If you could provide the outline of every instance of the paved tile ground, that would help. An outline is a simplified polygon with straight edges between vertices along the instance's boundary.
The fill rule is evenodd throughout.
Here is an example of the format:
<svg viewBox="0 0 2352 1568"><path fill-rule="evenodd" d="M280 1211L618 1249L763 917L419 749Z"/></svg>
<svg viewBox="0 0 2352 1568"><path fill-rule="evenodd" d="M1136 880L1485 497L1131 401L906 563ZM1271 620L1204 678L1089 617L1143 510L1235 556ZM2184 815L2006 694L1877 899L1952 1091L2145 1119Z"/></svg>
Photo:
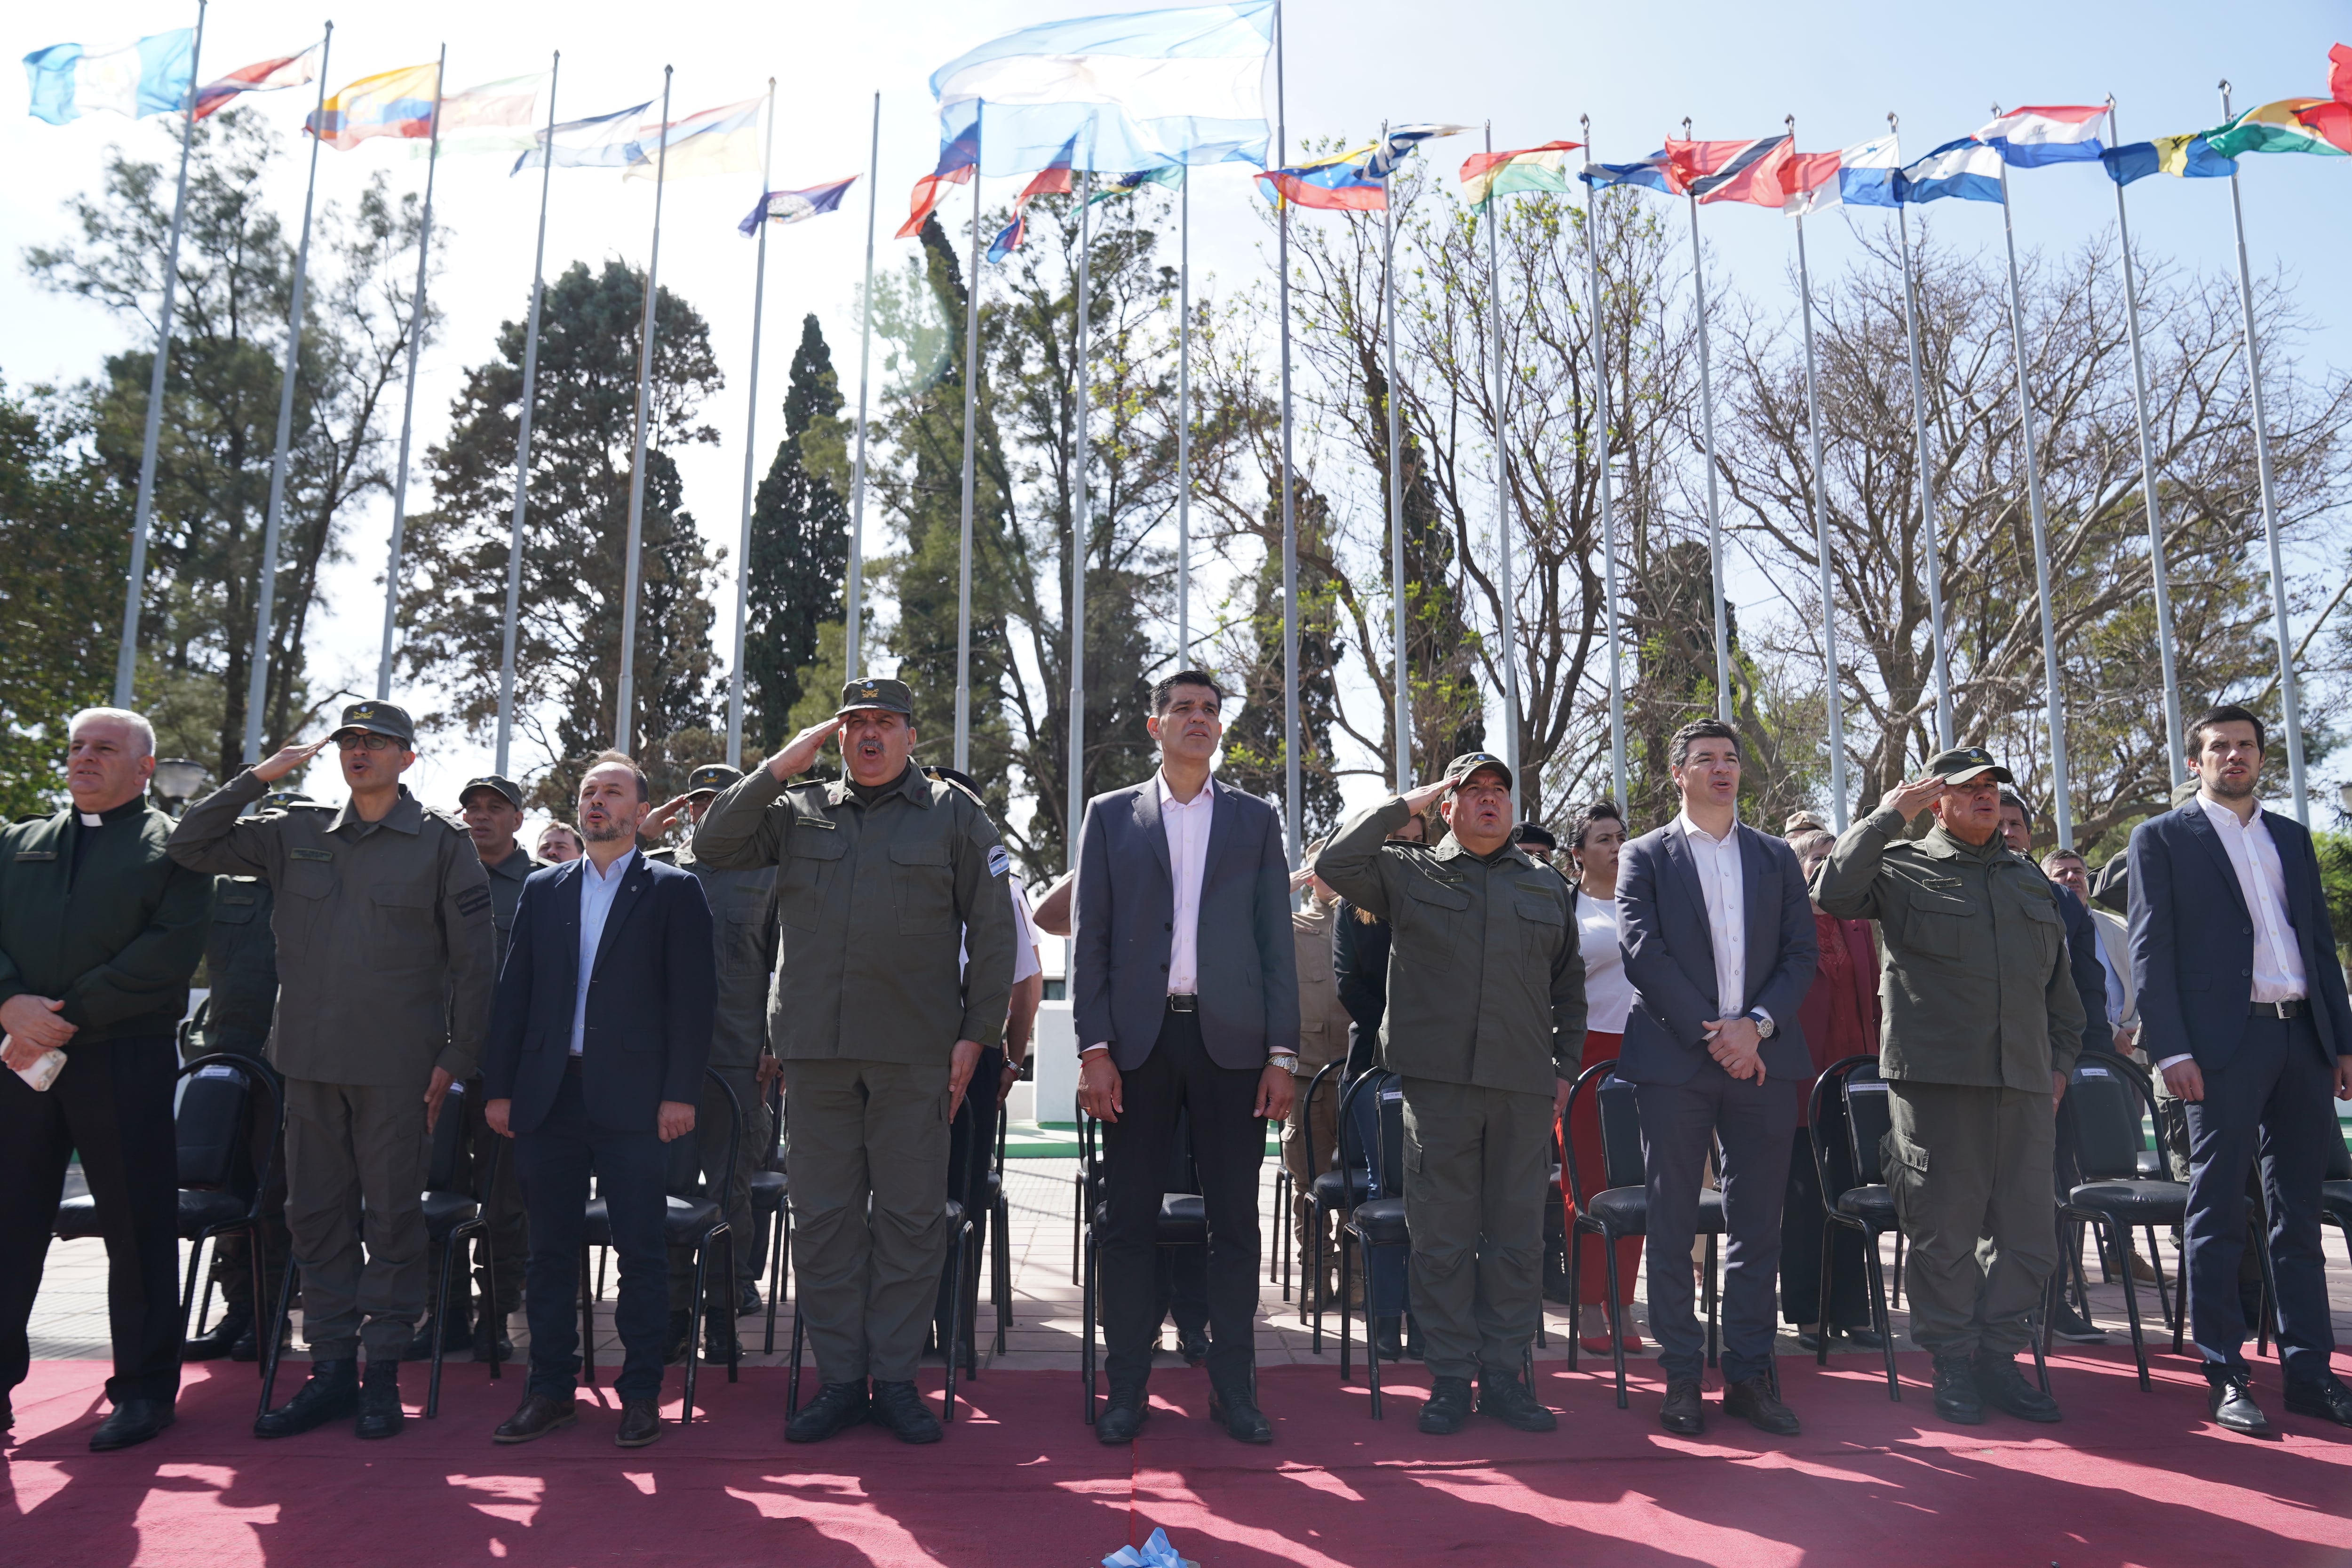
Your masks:
<svg viewBox="0 0 2352 1568"><path fill-rule="evenodd" d="M992 1312L983 1271L981 1344L985 1366L1073 1371L1079 1365L1080 1288L1073 1279L1074 1159L1018 1159L1008 1165L1013 1321L1002 1354L992 1353ZM103 1246L98 1241L53 1243L31 1325L32 1354L44 1359L104 1358L109 1354ZM1262 1283L1255 1352L1262 1365L1295 1363L1337 1367L1337 1313L1328 1315L1323 1352L1313 1352L1309 1330L1300 1320L1295 1269L1290 1300L1272 1280ZM2352 1268L2344 1259L2340 1235L2330 1229L2326 1242L2338 1343L2352 1346ZM2116 1330L2115 1342L2126 1344L2122 1285L2100 1283L2093 1263L2091 1297L2095 1320ZM1563 1358L1570 1314L1558 1303L1545 1303L1549 1347L1537 1352L1539 1359ZM792 1316L789 1299L778 1315L776 1352L749 1355L749 1364L780 1364L786 1360ZM618 1343L610 1323L610 1285L599 1320L598 1357L607 1369L617 1366ZM1261 1188L1263 1231L1271 1241L1275 1162L1268 1161ZM2138 1295L2153 1342L2158 1336L2158 1312L2153 1290L2144 1286ZM1906 1311L1898 1306L1892 1315L1899 1349L1910 1349ZM747 1349L757 1352L765 1318L743 1321ZM1638 1288L1633 1318L1648 1344L1643 1289ZM1161 1364L1177 1365L1172 1330L1164 1331ZM1805 1353L1784 1327L1777 1349L1783 1354ZM2166 1237L2164 1265L2168 1279L2179 1264ZM519 1317L512 1325L519 1344L529 1342ZM1892 1241L1883 1247L1884 1264L1893 1268Z"/></svg>

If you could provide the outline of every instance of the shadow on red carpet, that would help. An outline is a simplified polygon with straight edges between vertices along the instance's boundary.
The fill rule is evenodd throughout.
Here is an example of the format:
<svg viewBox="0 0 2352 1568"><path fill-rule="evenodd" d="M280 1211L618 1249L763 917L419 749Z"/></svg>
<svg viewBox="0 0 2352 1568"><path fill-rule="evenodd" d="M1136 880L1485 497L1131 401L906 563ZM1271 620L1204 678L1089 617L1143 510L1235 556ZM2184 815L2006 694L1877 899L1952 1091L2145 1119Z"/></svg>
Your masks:
<svg viewBox="0 0 2352 1568"><path fill-rule="evenodd" d="M1656 1383L1637 1382L1631 1410L1616 1411L1608 1376L1549 1367L1538 1381L1562 1423L1552 1436L1519 1435L1482 1420L1454 1439L1423 1438L1412 1425L1427 1381L1417 1367L1391 1369L1386 1421L1371 1421L1363 1381L1342 1387L1334 1368L1269 1368L1260 1382L1277 1442L1244 1448L1207 1425L1202 1373L1160 1373L1153 1421L1131 1449L1105 1449L1081 1423L1076 1375L1002 1371L966 1384L946 1442L914 1449L869 1426L814 1448L782 1444L783 1373L766 1368L702 1383L698 1424L641 1451L615 1450L610 1391L574 1428L523 1447L494 1447L487 1436L521 1391L467 1363L447 1372L440 1417L383 1443L360 1443L343 1425L267 1444L248 1434L257 1384L247 1367L191 1367L176 1426L152 1445L117 1455L87 1452L106 1368L92 1363L38 1363L19 1390L0 1514L0 1563L14 1568L297 1568L491 1563L563 1568L572 1564L1083 1568L1159 1525L1202 1568L1423 1563L1662 1565L1977 1565L2313 1568L2352 1562L2352 1433L2283 1415L2274 1363L2256 1373L2286 1436L2270 1444L2224 1435L2204 1419L2201 1380L2179 1358L2159 1356L2157 1391L2137 1391L2127 1352L2068 1356L2053 1370L2066 1422L2038 1427L1995 1415L1974 1430L1937 1423L1918 1382L1890 1403L1874 1357L1783 1362L1784 1394L1807 1423L1803 1437L1784 1441L1717 1422L1705 1439L1675 1440L1655 1427ZM422 1397L423 1368L408 1369L407 1393Z"/></svg>

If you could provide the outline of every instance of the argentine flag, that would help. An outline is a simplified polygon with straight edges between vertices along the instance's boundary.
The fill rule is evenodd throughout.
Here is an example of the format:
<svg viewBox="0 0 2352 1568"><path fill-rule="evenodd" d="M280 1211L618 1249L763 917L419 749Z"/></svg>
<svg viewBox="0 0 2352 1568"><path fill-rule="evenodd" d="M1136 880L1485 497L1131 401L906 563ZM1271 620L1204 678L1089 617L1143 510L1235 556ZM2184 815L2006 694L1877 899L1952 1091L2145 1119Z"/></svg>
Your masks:
<svg viewBox="0 0 2352 1568"><path fill-rule="evenodd" d="M1916 204L1948 197L1997 203L2001 201L2002 158L1999 150L1970 136L1946 143L1895 174L1894 184L1897 203Z"/></svg>
<svg viewBox="0 0 2352 1568"><path fill-rule="evenodd" d="M51 124L64 124L100 108L133 118L177 110L186 104L194 83L193 28L181 28L141 38L134 44L93 53L79 43L59 44L24 56L30 91L29 113Z"/></svg>

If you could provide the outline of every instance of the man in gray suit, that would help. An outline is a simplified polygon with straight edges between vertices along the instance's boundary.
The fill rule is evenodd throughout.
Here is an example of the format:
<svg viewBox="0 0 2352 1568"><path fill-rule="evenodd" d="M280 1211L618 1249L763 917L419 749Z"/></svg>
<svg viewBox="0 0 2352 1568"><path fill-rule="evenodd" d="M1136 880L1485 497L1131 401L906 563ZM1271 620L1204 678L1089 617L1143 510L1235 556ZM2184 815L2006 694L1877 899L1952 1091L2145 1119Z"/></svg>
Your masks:
<svg viewBox="0 0 2352 1568"><path fill-rule="evenodd" d="M1669 763L1684 807L1672 822L1625 845L1621 856L1617 896L1624 969L1635 990L1616 1072L1633 1084L1643 1128L1648 1207L1648 1302L1667 1391L1659 1416L1666 1431L1693 1436L1704 1430L1702 1331L1694 1314L1691 1254L1707 1154L1719 1139L1727 1231L1723 1302L1724 1411L1774 1435L1796 1435L1799 1420L1778 1397L1770 1373L1782 1205L1800 1096L1811 1065L1797 1018L1819 960L1818 938L1803 876L1788 843L1737 823L1741 748L1730 725L1714 719L1685 725L1669 742Z"/></svg>
<svg viewBox="0 0 2352 1568"><path fill-rule="evenodd" d="M1095 1430L1106 1445L1131 1440L1147 1418L1146 1389L1160 1314L1156 1285L1157 1226L1180 1111L1185 1115L1209 1231L1210 1415L1241 1441L1268 1443L1273 1434L1255 1398L1253 1349L1259 1248L1257 1191L1266 1118L1287 1118L1300 1028L1286 862L1280 819L1269 805L1211 778L1223 695L1206 673L1182 669L1154 686L1148 731L1161 748L1162 765L1150 781L1090 800L1081 833L1075 910L1074 1017L1081 1049L1079 1105L1105 1124L1105 1187L1098 1253L1110 1397Z"/></svg>

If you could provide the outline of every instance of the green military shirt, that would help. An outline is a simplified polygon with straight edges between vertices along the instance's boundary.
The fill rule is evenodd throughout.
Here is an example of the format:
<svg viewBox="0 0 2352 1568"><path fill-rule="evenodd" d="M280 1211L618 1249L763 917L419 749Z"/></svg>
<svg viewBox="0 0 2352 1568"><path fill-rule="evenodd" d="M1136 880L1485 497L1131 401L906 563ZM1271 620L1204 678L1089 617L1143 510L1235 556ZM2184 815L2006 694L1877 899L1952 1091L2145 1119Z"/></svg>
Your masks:
<svg viewBox="0 0 2352 1568"><path fill-rule="evenodd" d="M59 1016L78 1028L66 1049L118 1039L173 1036L187 1010L190 978L202 956L212 890L209 879L182 868L166 853L173 819L139 798L100 815L94 827L75 808L0 827L0 1002L26 994L63 1001Z"/></svg>
<svg viewBox="0 0 2352 1568"><path fill-rule="evenodd" d="M364 1086L422 1088L436 1066L461 1080L470 1076L487 1033L497 965L491 887L462 821L423 806L404 785L392 811L380 822L367 823L349 808L299 802L240 819L238 813L270 787L247 770L187 810L169 842L173 858L194 870L263 878L271 885L279 990L270 1058L288 1078Z"/></svg>
<svg viewBox="0 0 2352 1568"><path fill-rule="evenodd" d="M486 866L492 900L492 912L498 963L502 965L507 952L524 883L531 873L542 868L519 843L499 863Z"/></svg>
<svg viewBox="0 0 2352 1568"><path fill-rule="evenodd" d="M1556 873L1510 845L1482 859L1449 836L1437 846L1388 841L1412 815L1401 796L1352 815L1316 861L1316 873L1351 903L1391 922L1392 931L1380 1065L1402 1075L1476 1087L1552 1095L1556 1079L1574 1078L1580 1066L1587 1016L1579 930L1572 914L1572 889Z"/></svg>
<svg viewBox="0 0 2352 1568"><path fill-rule="evenodd" d="M681 848L655 850L648 855L694 874L700 881L712 915L719 988L709 1065L720 1068L751 1068L767 1047L770 978L774 971L777 943L773 895L775 868L726 871L696 858L690 844Z"/></svg>
<svg viewBox="0 0 2352 1568"><path fill-rule="evenodd" d="M701 865L727 872L775 868L776 956L767 1028L776 1056L788 1059L853 1058L908 1065L944 1064L957 1039L998 1044L1009 1005L1016 935L1006 877L1010 859L983 808L961 790L912 768L866 799L846 781L782 785L761 765L717 796L693 837L692 852ZM960 969L959 949L969 946L969 965Z"/></svg>
<svg viewBox="0 0 2352 1568"><path fill-rule="evenodd" d="M274 933L270 930L272 897L268 883L253 876L225 876L215 879L212 919L205 943L205 968L209 987L198 1032L202 1050L260 1055L265 1051L275 1009L278 984Z"/></svg>
<svg viewBox="0 0 2352 1568"><path fill-rule="evenodd" d="M1834 918L1876 921L1882 945L1883 1075L1890 1079L2050 1092L2052 1073L2070 1071L2079 1052L2084 1014L2070 972L2063 921L2049 880L2032 861L2009 849L1999 836L1972 847L1937 826L1915 841L1903 840L1904 817L1884 806L1849 827L1811 879L1812 900Z"/></svg>

